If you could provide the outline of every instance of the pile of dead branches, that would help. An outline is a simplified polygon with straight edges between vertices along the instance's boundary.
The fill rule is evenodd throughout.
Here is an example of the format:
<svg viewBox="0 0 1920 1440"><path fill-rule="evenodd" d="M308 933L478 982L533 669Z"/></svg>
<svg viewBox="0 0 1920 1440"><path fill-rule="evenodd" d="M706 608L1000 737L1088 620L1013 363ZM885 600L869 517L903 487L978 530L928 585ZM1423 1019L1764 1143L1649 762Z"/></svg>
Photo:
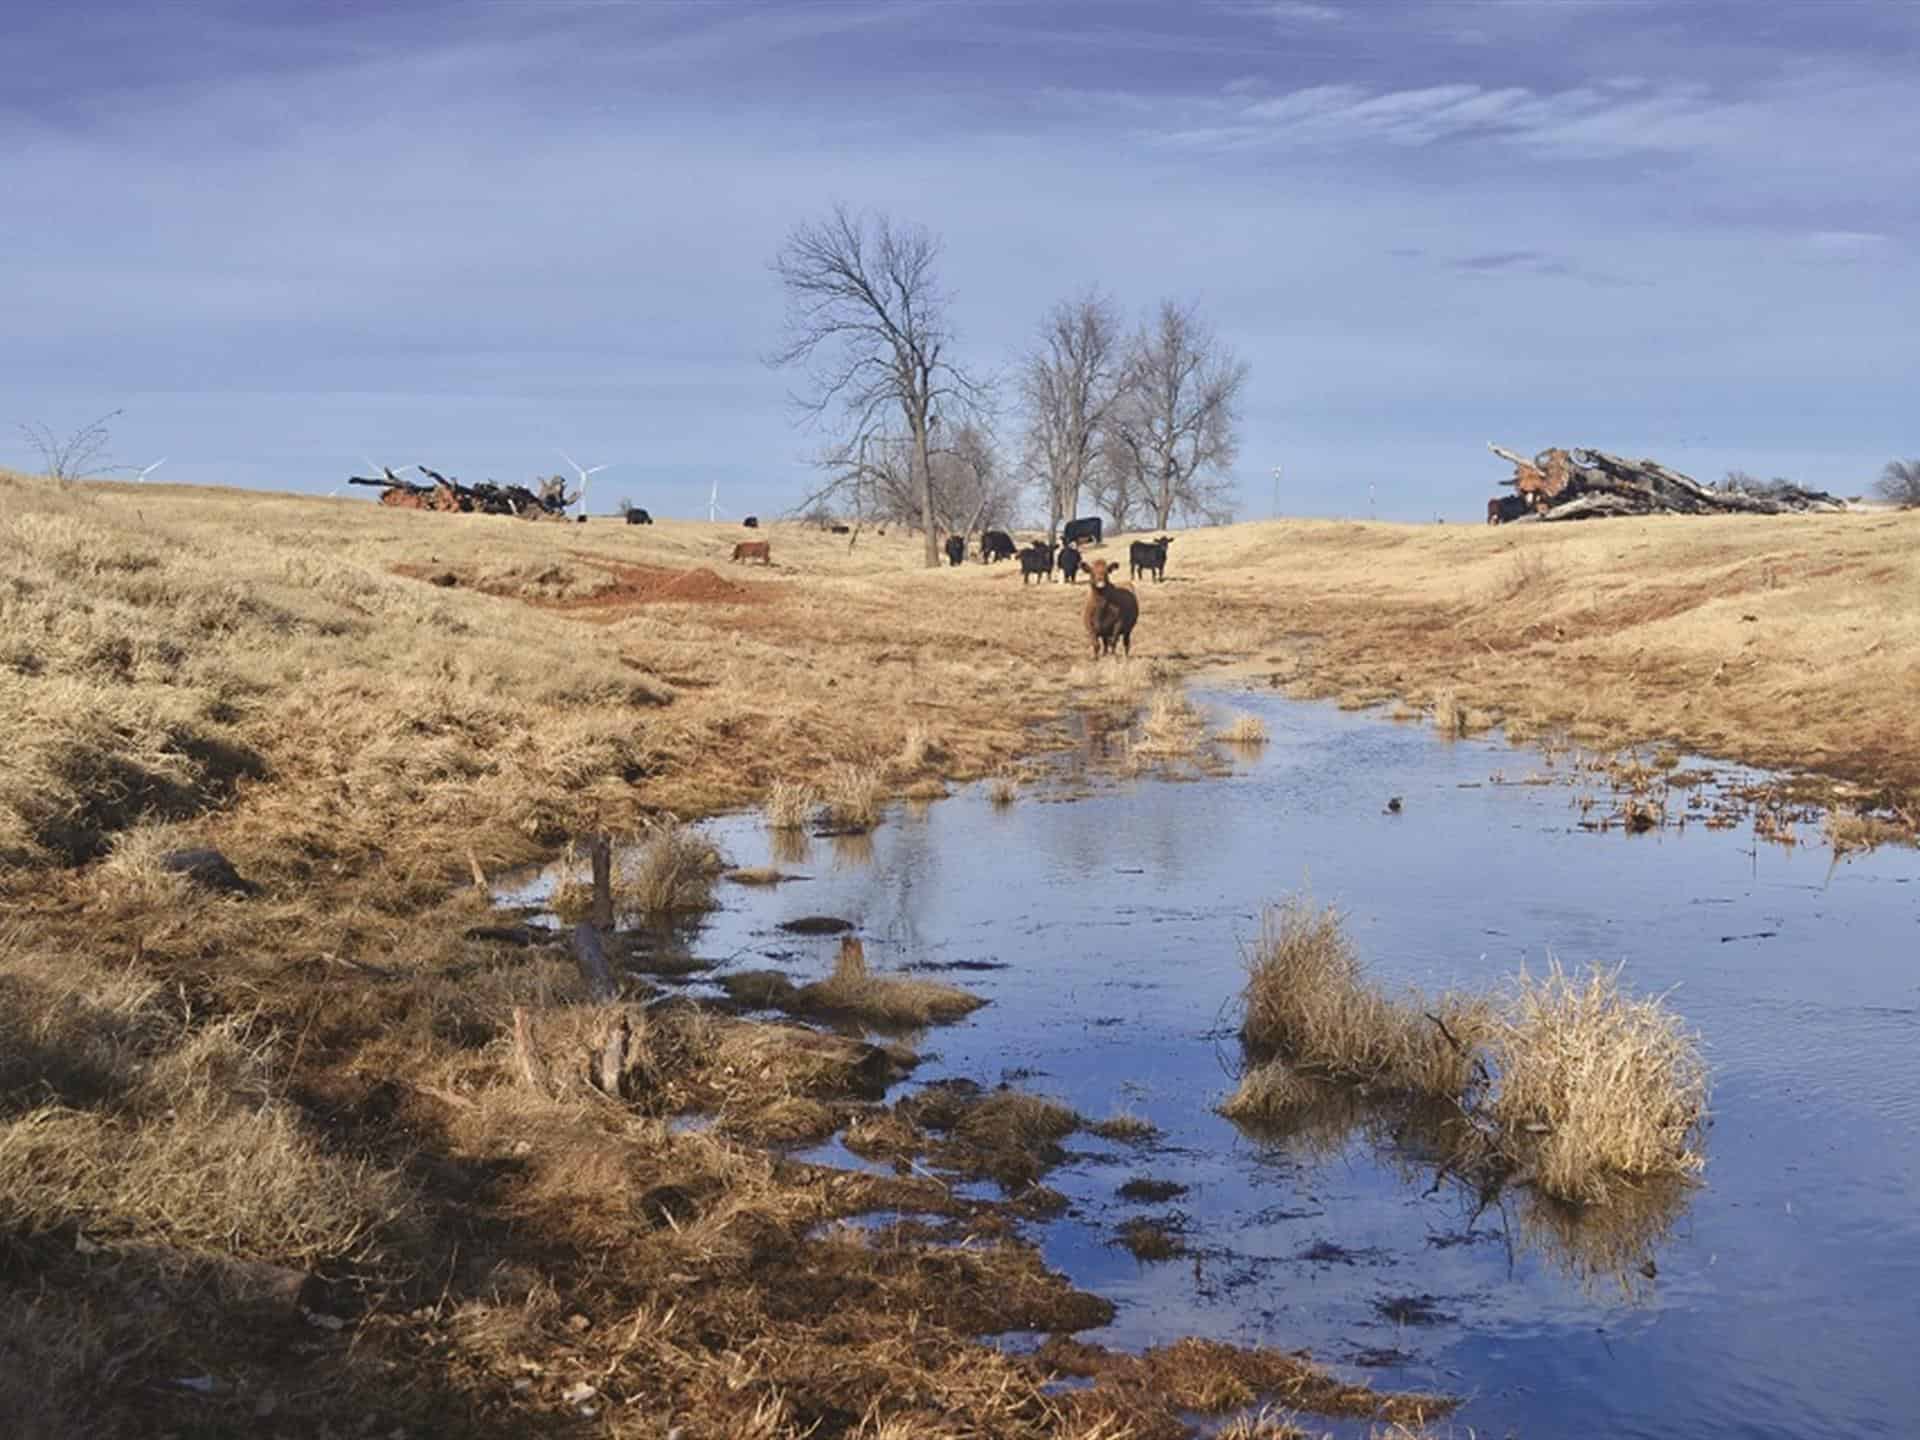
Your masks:
<svg viewBox="0 0 1920 1440"><path fill-rule="evenodd" d="M1632 460L1591 449L1547 449L1530 460L1492 443L1488 449L1514 466L1514 476L1502 483L1515 491L1488 501L1487 518L1489 525L1536 519L1549 521L1663 513L1698 514L1767 514L1844 511L1846 502L1825 492L1785 484L1759 496L1736 488L1714 489L1649 459Z"/></svg>
<svg viewBox="0 0 1920 1440"><path fill-rule="evenodd" d="M491 481L469 486L424 466L415 466L431 483L420 484L401 479L391 468L383 466L381 478L349 477L348 484L382 488L380 503L389 507L456 513L499 514L531 519L560 518L579 496L567 493L559 476L543 482L538 492L521 485L502 485Z"/></svg>

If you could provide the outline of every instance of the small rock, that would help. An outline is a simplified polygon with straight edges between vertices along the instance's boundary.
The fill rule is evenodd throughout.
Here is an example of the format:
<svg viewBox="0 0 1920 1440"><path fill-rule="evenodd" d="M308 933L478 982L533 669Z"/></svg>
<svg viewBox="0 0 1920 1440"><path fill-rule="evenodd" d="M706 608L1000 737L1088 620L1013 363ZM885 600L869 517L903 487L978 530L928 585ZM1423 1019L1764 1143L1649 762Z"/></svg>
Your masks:
<svg viewBox="0 0 1920 1440"><path fill-rule="evenodd" d="M596 1387L584 1382L578 1382L564 1390L561 1397L567 1404L580 1405L594 1397L597 1393Z"/></svg>
<svg viewBox="0 0 1920 1440"><path fill-rule="evenodd" d="M309 1324L315 1327L333 1332L338 1332L345 1328L347 1322L340 1317L321 1312L308 1311L304 1313Z"/></svg>
<svg viewBox="0 0 1920 1440"><path fill-rule="evenodd" d="M565 1322L568 1329L576 1334L586 1332L591 1326L591 1320L585 1315L578 1312L568 1316Z"/></svg>
<svg viewBox="0 0 1920 1440"><path fill-rule="evenodd" d="M1401 813L1402 809L1402 801L1401 797L1396 796L1389 798L1386 809L1388 813L1397 814Z"/></svg>

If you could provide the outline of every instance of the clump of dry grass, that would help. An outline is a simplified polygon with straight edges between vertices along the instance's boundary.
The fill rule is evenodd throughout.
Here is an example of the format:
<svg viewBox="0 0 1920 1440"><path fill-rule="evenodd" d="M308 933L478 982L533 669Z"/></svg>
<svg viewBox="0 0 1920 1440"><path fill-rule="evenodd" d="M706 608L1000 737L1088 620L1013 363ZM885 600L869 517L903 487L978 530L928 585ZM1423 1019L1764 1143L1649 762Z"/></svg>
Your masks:
<svg viewBox="0 0 1920 1440"><path fill-rule="evenodd" d="M767 826L777 831L802 829L807 825L819 803L819 797L812 787L802 782L781 779L775 781L768 791L764 806Z"/></svg>
<svg viewBox="0 0 1920 1440"><path fill-rule="evenodd" d="M920 722L914 722L908 727L898 760L899 765L904 771L917 772L930 764L937 763L947 757L947 750L929 726Z"/></svg>
<svg viewBox="0 0 1920 1440"><path fill-rule="evenodd" d="M1110 1140L1136 1142L1152 1139L1160 1133L1157 1127L1149 1120L1123 1107L1104 1120L1089 1123L1085 1126L1091 1133Z"/></svg>
<svg viewBox="0 0 1920 1440"><path fill-rule="evenodd" d="M1834 811L1827 815L1825 830L1829 845L1837 855L1868 851L1885 844L1914 845L1919 838L1912 826L1877 816L1861 814L1850 814Z"/></svg>
<svg viewBox="0 0 1920 1440"><path fill-rule="evenodd" d="M1200 749L1205 733L1204 721L1186 695L1175 687L1163 686L1154 691L1141 724L1141 737L1134 746L1134 753L1151 758L1170 758L1191 755Z"/></svg>
<svg viewBox="0 0 1920 1440"><path fill-rule="evenodd" d="M616 883L616 899L625 909L652 917L691 913L713 908L713 883L727 869L724 858L710 840L691 827L670 820L654 826L637 849L625 860Z"/></svg>
<svg viewBox="0 0 1920 1440"><path fill-rule="evenodd" d="M878 976L867 968L862 941L850 935L842 939L834 971L827 979L801 987L795 1001L800 1010L855 1018L879 1025L913 1027L959 1020L985 1003L981 998L957 987L913 977Z"/></svg>
<svg viewBox="0 0 1920 1440"><path fill-rule="evenodd" d="M1230 719L1217 733L1219 739L1234 745L1249 746L1265 744L1269 739L1269 731L1263 719L1252 712L1239 711L1233 713Z"/></svg>
<svg viewBox="0 0 1920 1440"><path fill-rule="evenodd" d="M1582 977L1569 976L1555 961L1543 977L1519 976L1509 1011L1492 1038L1500 1079L1488 1108L1507 1150L1530 1164L1538 1188L1555 1197L1583 1204L1607 1200L1610 1180L1691 1179L1705 1166L1697 1142L1707 1111L1708 1081L1698 1041L1660 999L1629 997L1619 986L1619 970L1594 969Z"/></svg>
<svg viewBox="0 0 1920 1440"><path fill-rule="evenodd" d="M1423 1096L1464 1094L1474 1079L1475 1046L1487 1033L1492 1017L1485 1002L1449 994L1430 1007L1416 1000L1396 1001L1363 984L1359 961L1337 910L1297 897L1268 912L1248 970L1242 1038L1255 1059L1285 1058L1296 1069Z"/></svg>
<svg viewBox="0 0 1920 1440"><path fill-rule="evenodd" d="M828 818L833 825L850 830L869 830L878 823L885 792L884 779L876 768L850 763L835 765L829 775L825 789L825 805Z"/></svg>
<svg viewBox="0 0 1920 1440"><path fill-rule="evenodd" d="M1691 1180L1705 1164L1697 1144L1706 1106L1706 1071L1695 1040L1660 999L1630 999L1620 990L1617 971L1595 971L1576 982L1556 964L1542 980L1522 975L1504 1004L1475 996L1393 999L1367 986L1338 912L1298 897L1269 912L1249 967L1241 1038L1252 1064L1221 1109L1232 1119L1286 1127L1308 1122L1323 1105L1326 1080L1359 1083L1373 1093L1450 1102L1464 1120L1450 1139L1463 1163L1481 1164L1495 1154L1548 1195L1580 1204L1603 1202L1615 1181Z"/></svg>
<svg viewBox="0 0 1920 1440"><path fill-rule="evenodd" d="M988 782L987 793L990 803L996 807L1002 808L1013 805L1019 796L1019 778L1010 771L1003 770L992 776Z"/></svg>

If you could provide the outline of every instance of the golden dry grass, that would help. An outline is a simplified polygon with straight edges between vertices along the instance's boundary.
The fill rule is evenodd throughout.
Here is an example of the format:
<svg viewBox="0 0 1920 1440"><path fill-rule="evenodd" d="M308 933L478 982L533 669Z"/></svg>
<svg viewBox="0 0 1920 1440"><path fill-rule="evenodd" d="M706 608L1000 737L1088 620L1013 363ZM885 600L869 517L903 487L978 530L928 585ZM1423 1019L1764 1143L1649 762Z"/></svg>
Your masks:
<svg viewBox="0 0 1920 1440"><path fill-rule="evenodd" d="M1181 689L1164 684L1153 691L1140 724L1140 736L1133 748L1135 754L1152 759L1168 759L1192 755L1200 749L1205 739L1205 723L1198 711Z"/></svg>
<svg viewBox="0 0 1920 1440"><path fill-rule="evenodd" d="M1000 771L990 778L987 787L987 792L990 803L997 807L1011 806L1018 799L1020 787L1018 777L1010 771Z"/></svg>
<svg viewBox="0 0 1920 1440"><path fill-rule="evenodd" d="M856 937L843 938L832 974L824 980L802 987L798 993L799 1008L817 1013L841 1015L885 1026L918 1027L960 1019L985 1003L979 997L957 987L915 977L876 975L867 968L863 945Z"/></svg>
<svg viewBox="0 0 1920 1440"><path fill-rule="evenodd" d="M819 797L813 788L801 782L782 779L774 782L767 793L764 808L767 826L777 831L802 829L808 824L819 803Z"/></svg>
<svg viewBox="0 0 1920 1440"><path fill-rule="evenodd" d="M622 908L649 917L662 917L711 909L713 884L726 868L724 859L712 842L691 828L670 819L651 826L639 843L624 857L615 882L615 899Z"/></svg>
<svg viewBox="0 0 1920 1440"><path fill-rule="evenodd" d="M1253 746L1267 743L1269 739L1268 728L1262 718L1250 712L1235 711L1217 733L1219 739L1230 744L1242 746Z"/></svg>
<svg viewBox="0 0 1920 1440"><path fill-rule="evenodd" d="M1491 1045L1500 1078L1488 1108L1509 1153L1526 1158L1537 1186L1550 1195L1575 1202L1603 1203L1618 1182L1694 1178L1705 1165L1698 1143L1707 1112L1708 1079L1698 1040L1660 999L1630 997L1621 990L1618 970L1596 970L1572 977L1556 963L1541 977L1521 975Z"/></svg>
<svg viewBox="0 0 1920 1440"><path fill-rule="evenodd" d="M1466 1121L1448 1141L1463 1167L1494 1158L1548 1196L1582 1205L1603 1204L1619 1185L1691 1181L1704 1167L1700 1133L1706 1117L1707 1074L1697 1041L1663 1000L1627 996L1615 970L1571 977L1556 964L1540 979L1521 974L1507 996L1390 997L1369 986L1338 912L1298 897L1270 911L1249 965L1241 1036L1251 1064L1220 1109L1227 1117L1271 1130L1315 1132L1330 1118L1333 1144L1342 1144L1357 1118L1347 1109L1326 1104L1325 1081L1356 1082L1373 1097L1400 1096L1453 1103Z"/></svg>
<svg viewBox="0 0 1920 1440"><path fill-rule="evenodd" d="M1243 1042L1255 1060L1283 1059L1298 1070L1411 1094L1439 1096L1463 1095L1474 1081L1476 1049L1493 1024L1489 1006L1473 997L1446 995L1431 1003L1413 995L1402 1001L1382 994L1363 981L1360 963L1337 910L1297 896L1268 911L1250 961L1244 997ZM1253 1105L1248 1093L1228 1103L1244 1112Z"/></svg>
<svg viewBox="0 0 1920 1440"><path fill-rule="evenodd" d="M826 815L831 824L847 830L862 831L870 829L878 823L885 794L885 782L879 771L867 765L844 763L834 767L826 778L824 789Z"/></svg>

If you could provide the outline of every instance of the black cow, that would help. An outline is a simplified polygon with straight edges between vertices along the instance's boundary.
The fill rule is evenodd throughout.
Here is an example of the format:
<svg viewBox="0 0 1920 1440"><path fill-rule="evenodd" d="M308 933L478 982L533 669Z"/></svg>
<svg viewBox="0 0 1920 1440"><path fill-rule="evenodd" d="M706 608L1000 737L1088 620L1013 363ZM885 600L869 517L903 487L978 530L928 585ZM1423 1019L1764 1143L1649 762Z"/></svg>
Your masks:
<svg viewBox="0 0 1920 1440"><path fill-rule="evenodd" d="M742 523L745 528L759 528L759 522L756 516L749 515L745 517Z"/></svg>
<svg viewBox="0 0 1920 1440"><path fill-rule="evenodd" d="M1016 547L1012 539L1006 532L998 530L989 530L983 533L981 545L983 562L989 563L1004 559L1012 558L1016 553Z"/></svg>
<svg viewBox="0 0 1920 1440"><path fill-rule="evenodd" d="M1077 574L1081 564L1080 552L1072 542L1065 542L1060 548L1058 559L1058 567L1069 584L1075 583Z"/></svg>
<svg viewBox="0 0 1920 1440"><path fill-rule="evenodd" d="M648 511L640 507L629 507L625 513L625 522L630 525L650 525L654 522Z"/></svg>
<svg viewBox="0 0 1920 1440"><path fill-rule="evenodd" d="M1066 526L1062 537L1065 543L1076 545L1085 541L1089 541L1098 546L1102 540L1102 521L1099 516L1072 519Z"/></svg>
<svg viewBox="0 0 1920 1440"><path fill-rule="evenodd" d="M838 535L851 533L851 527L844 524L835 523L829 527L830 533Z"/></svg>
<svg viewBox="0 0 1920 1440"><path fill-rule="evenodd" d="M963 563L965 556L966 544L964 538L958 535L949 535L945 542L945 553L950 565L956 567Z"/></svg>
<svg viewBox="0 0 1920 1440"><path fill-rule="evenodd" d="M1054 567L1054 546L1036 540L1019 553L1023 582L1024 587L1035 575L1046 581L1051 581Z"/></svg>
<svg viewBox="0 0 1920 1440"><path fill-rule="evenodd" d="M1173 537L1162 535L1150 542L1132 542L1130 546L1131 577L1137 581L1143 572L1152 572L1157 582L1163 580L1168 548Z"/></svg>
<svg viewBox="0 0 1920 1440"><path fill-rule="evenodd" d="M1490 499L1487 504L1487 524L1496 525L1513 521L1530 512L1532 507L1526 497L1517 494Z"/></svg>

